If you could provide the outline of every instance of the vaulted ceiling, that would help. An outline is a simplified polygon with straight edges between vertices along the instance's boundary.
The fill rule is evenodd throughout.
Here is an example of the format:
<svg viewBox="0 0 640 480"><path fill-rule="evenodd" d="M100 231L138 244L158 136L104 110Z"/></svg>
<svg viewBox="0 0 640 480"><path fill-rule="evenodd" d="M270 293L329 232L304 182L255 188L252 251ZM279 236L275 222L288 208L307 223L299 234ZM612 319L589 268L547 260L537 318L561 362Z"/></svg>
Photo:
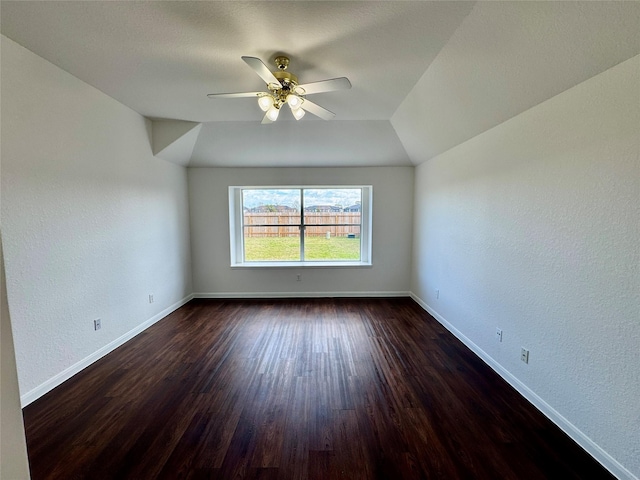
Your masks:
<svg viewBox="0 0 640 480"><path fill-rule="evenodd" d="M203 123L188 136L187 150L177 162L194 166L349 166L418 164L627 59L640 53L640 2L590 2L334 1L175 2L63 1L1 1L1 33L148 118ZM260 57L269 67L277 53L285 53L292 59L289 69L305 83L342 76L350 78L353 89L314 95L312 100L337 114L329 123L308 115L297 122L285 111L275 124L261 125L262 114L253 98L208 100L207 93L264 90L264 82L239 58L244 55Z"/></svg>

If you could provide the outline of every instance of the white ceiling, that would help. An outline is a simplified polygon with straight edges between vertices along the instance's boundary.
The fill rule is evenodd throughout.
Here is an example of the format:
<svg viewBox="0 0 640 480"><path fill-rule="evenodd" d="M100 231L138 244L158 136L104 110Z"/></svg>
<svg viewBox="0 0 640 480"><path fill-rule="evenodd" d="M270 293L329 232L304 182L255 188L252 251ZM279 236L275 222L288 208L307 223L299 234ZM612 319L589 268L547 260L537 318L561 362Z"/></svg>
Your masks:
<svg viewBox="0 0 640 480"><path fill-rule="evenodd" d="M320 166L403 165L417 164L640 52L640 2L541 2L353 1L156 2L78 1L1 1L1 32L6 36L147 117L178 119L205 123L198 133L190 166ZM264 84L241 59L242 55L256 56L269 63L281 51L291 58L290 70L304 83L346 75L354 85L351 90L313 95L312 100L336 113L336 119L327 123L308 115L297 123L285 111L275 125L259 125L262 115L253 99L207 99L206 93L262 90Z"/></svg>

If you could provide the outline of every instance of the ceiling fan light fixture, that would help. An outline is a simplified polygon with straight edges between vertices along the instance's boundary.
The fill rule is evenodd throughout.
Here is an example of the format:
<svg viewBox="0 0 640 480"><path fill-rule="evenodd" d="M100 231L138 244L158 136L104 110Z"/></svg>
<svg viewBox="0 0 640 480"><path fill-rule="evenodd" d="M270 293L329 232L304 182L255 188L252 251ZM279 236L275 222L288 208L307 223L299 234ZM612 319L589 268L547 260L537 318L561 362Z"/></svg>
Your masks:
<svg viewBox="0 0 640 480"><path fill-rule="evenodd" d="M272 122L277 120L279 113L279 109L276 105L272 105L267 111L266 114L267 118L272 121Z"/></svg>
<svg viewBox="0 0 640 480"><path fill-rule="evenodd" d="M298 120L299 120L304 117L305 113L305 111L301 108L295 108L297 109L292 109L292 113L295 119Z"/></svg>
<svg viewBox="0 0 640 480"><path fill-rule="evenodd" d="M324 120L330 120L334 118L335 114L307 99L307 95L347 89L351 88L351 82L345 77L341 77L299 85L297 76L287 71L289 61L288 57L281 55L275 59L278 70L272 71L258 57L242 56L242 60L266 83L267 92L263 91L227 93L212 93L207 95L208 98L257 98L259 107L265 113L261 124L267 124L276 121L279 115L279 111L284 104L288 104L295 119L300 120L308 112Z"/></svg>
<svg viewBox="0 0 640 480"><path fill-rule="evenodd" d="M274 98L270 95L261 95L258 100L258 104L260 108L263 112L267 112L274 104Z"/></svg>
<svg viewBox="0 0 640 480"><path fill-rule="evenodd" d="M289 94L287 97L287 102L292 110L296 109L300 107L302 103L302 98L297 95L293 94Z"/></svg>

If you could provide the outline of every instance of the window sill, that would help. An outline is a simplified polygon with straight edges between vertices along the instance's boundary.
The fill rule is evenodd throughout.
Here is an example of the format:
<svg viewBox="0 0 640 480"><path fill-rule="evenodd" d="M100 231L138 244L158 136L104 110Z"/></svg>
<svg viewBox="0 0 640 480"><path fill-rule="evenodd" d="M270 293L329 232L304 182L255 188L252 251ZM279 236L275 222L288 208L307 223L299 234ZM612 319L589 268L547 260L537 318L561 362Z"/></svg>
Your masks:
<svg viewBox="0 0 640 480"><path fill-rule="evenodd" d="M372 267L372 263L370 262L334 261L336 262L291 261L292 262L250 262L231 264L231 268L337 268L343 267L345 268Z"/></svg>

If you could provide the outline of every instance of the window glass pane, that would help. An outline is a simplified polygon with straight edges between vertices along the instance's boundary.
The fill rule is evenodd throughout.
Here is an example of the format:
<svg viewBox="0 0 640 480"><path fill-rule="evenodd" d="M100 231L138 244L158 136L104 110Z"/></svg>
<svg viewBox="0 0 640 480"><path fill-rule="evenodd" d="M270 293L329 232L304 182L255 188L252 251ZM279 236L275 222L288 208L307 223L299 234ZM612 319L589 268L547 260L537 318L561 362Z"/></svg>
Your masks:
<svg viewBox="0 0 640 480"><path fill-rule="evenodd" d="M244 226L244 258L246 262L267 261L300 261L300 232L299 227L295 226L275 225L265 226Z"/></svg>
<svg viewBox="0 0 640 480"><path fill-rule="evenodd" d="M360 261L361 255L360 226L343 226L317 227L307 227L305 233L305 246L304 251L305 261Z"/></svg>
<svg viewBox="0 0 640 480"><path fill-rule="evenodd" d="M315 189L304 189L304 210L305 238L304 261L359 261L361 257L360 227L361 221L361 206L362 194L360 188L319 188Z"/></svg>
<svg viewBox="0 0 640 480"><path fill-rule="evenodd" d="M261 261L300 261L300 230L297 226L301 223L300 208L300 189L268 189L243 189L242 193L243 207L244 256L246 262Z"/></svg>

